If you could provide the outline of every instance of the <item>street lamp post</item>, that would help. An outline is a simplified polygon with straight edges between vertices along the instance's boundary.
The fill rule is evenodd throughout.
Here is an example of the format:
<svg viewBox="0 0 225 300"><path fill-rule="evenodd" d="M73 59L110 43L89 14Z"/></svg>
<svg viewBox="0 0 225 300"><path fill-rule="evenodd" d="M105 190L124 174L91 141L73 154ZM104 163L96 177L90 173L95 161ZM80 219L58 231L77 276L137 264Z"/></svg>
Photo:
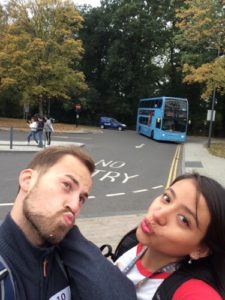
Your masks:
<svg viewBox="0 0 225 300"><path fill-rule="evenodd" d="M211 112L210 121L209 128L208 141L208 145L207 143L208 148L210 148L211 142L212 129L213 121L214 110L215 104L215 100L216 88L214 83L213 94L212 101Z"/></svg>
<svg viewBox="0 0 225 300"><path fill-rule="evenodd" d="M214 110L215 104L216 87L216 85L214 81L213 94L212 99L211 112L210 121L209 128L208 141L208 145L207 143L208 148L210 148L211 142L212 131L213 123ZM220 55L220 50L218 47L217 57L221 56Z"/></svg>

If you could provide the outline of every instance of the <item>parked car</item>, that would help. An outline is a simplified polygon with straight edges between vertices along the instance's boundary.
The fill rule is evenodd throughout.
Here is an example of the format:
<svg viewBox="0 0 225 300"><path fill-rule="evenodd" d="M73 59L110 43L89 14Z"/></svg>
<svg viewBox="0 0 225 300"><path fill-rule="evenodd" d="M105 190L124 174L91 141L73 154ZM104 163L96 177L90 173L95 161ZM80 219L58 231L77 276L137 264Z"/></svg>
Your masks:
<svg viewBox="0 0 225 300"><path fill-rule="evenodd" d="M125 128L126 130L127 125L120 122L113 118L109 117L100 117L99 125L101 129L108 128L116 129L120 131L124 130Z"/></svg>

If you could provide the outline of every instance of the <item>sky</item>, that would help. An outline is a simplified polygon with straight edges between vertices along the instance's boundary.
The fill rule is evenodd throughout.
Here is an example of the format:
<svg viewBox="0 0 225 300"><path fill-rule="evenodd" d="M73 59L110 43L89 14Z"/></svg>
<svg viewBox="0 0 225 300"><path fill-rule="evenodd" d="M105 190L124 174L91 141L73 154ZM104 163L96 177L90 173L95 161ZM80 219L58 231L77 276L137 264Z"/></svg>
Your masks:
<svg viewBox="0 0 225 300"><path fill-rule="evenodd" d="M74 0L75 4L80 5L88 4L92 6L93 7L101 6L100 5L100 0ZM1 2L2 4L7 2L7 0L0 0L0 4Z"/></svg>
<svg viewBox="0 0 225 300"><path fill-rule="evenodd" d="M74 0L75 4L79 5L88 4L92 6L93 7L100 6L100 0Z"/></svg>

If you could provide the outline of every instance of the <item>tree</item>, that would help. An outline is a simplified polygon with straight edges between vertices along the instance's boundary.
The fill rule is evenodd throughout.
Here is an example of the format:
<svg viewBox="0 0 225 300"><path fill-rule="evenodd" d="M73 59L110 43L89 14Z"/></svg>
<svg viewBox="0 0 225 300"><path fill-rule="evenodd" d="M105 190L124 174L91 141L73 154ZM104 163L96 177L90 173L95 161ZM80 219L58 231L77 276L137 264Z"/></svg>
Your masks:
<svg viewBox="0 0 225 300"><path fill-rule="evenodd" d="M83 60L84 71L90 88L88 97L94 100L90 103L90 107L94 101L97 104L94 109L97 115L103 113L113 114L120 117L129 124L134 124L136 119L136 111L139 99L142 97L147 97L176 92L182 93L181 90L180 70L178 73L176 67L179 55L175 50L175 44L173 41L173 31L177 30L173 24L175 23L175 9L181 1L168 1L118 0L103 0L99 8L84 10L82 14L85 20L84 27L81 33L82 38L86 52Z"/></svg>
<svg viewBox="0 0 225 300"><path fill-rule="evenodd" d="M182 50L183 71L185 76L184 81L188 83L200 83L204 88L202 95L202 98L206 99L210 97L214 88L214 86L219 93L225 93L225 83L224 79L225 71L225 58L224 54L225 46L225 2L220 0L207 0L203 1L191 0L185 0L183 6L178 10L177 15L179 19L177 25L180 30L180 32L177 38L178 43Z"/></svg>
<svg viewBox="0 0 225 300"><path fill-rule="evenodd" d="M87 88L84 75L79 69L80 60L84 52L81 41L78 36L83 20L76 8L70 1L50 0L29 0L28 2L16 0L10 0L5 12L8 18L8 22L7 26L3 32L0 49L0 90L3 91L12 87L16 87L21 96L22 102L31 105L39 105L39 114L43 114L44 103L58 99L65 101L69 99L71 93L78 95L84 92Z"/></svg>

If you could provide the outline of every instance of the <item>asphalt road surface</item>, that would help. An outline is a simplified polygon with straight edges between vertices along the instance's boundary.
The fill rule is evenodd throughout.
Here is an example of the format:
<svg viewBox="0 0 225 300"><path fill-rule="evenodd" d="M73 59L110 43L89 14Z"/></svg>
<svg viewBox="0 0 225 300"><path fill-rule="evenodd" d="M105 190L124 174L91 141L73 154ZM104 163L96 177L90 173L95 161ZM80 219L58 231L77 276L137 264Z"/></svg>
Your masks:
<svg viewBox="0 0 225 300"><path fill-rule="evenodd" d="M145 211L151 201L164 190L167 180L171 164L177 145L173 143L162 143L154 141L129 130L121 132L114 130L103 130L103 133L87 134L73 134L63 133L54 135L53 140L84 143L86 149L96 161L96 170L93 176L94 186L89 198L81 213L81 217L107 216L121 214L141 213ZM0 152L0 166L1 170L0 189L0 203L6 203L0 209L0 219L11 209L18 187L17 180L20 170L26 166L35 153L7 152ZM14 140L24 140L27 134L23 132L14 132Z"/></svg>

